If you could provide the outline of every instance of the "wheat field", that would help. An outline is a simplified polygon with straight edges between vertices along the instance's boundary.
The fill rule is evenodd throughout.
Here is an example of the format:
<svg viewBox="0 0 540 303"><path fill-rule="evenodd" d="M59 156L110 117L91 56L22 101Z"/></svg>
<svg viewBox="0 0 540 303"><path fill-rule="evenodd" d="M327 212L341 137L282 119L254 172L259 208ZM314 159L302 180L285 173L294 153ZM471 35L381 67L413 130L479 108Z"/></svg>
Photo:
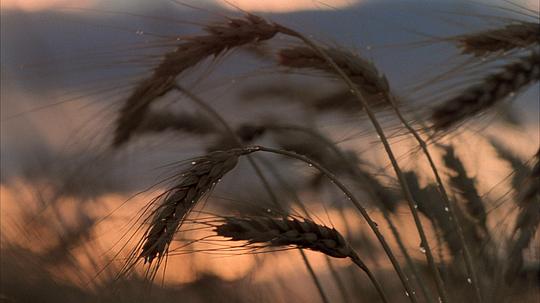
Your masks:
<svg viewBox="0 0 540 303"><path fill-rule="evenodd" d="M2 6L1 198L0 301L11 302L467 302L540 302L540 78L540 22L538 2L521 0L251 1L81 1L3 1Z"/></svg>

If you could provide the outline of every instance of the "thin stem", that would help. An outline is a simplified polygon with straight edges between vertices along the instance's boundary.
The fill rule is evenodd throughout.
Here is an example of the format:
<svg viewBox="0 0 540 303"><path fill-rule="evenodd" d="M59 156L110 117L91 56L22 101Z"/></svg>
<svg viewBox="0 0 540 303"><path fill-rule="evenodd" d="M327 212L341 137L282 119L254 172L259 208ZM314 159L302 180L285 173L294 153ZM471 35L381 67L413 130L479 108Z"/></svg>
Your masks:
<svg viewBox="0 0 540 303"><path fill-rule="evenodd" d="M383 209L382 212L384 217L387 222L400 250L403 254L405 258L407 264L411 270L416 281L422 291L424 296L428 302L434 302L434 301L421 277L421 276L416 265L412 259L406 248L396 227L392 221L387 210ZM411 291L414 292L414 289Z"/></svg>
<svg viewBox="0 0 540 303"><path fill-rule="evenodd" d="M365 219L369 226L372 230L381 244L384 250L401 280L402 283L406 291L413 302L417 302L412 291L408 281L396 258L381 232L380 232L377 224L372 220L367 211L347 187L330 171L316 162L305 156L297 154L293 152L260 146L257 146L250 148L251 153L259 151L283 155L292 158L300 160L317 169L322 173L343 192L358 210Z"/></svg>
<svg viewBox="0 0 540 303"><path fill-rule="evenodd" d="M341 297L342 297L343 302L347 303L351 301L348 295L347 290L344 283L339 275L339 273L332 264L331 262L331 258L329 256L325 255L325 257L327 264L334 279L339 282L337 283Z"/></svg>
<svg viewBox="0 0 540 303"><path fill-rule="evenodd" d="M407 121L403 116L397 105L393 96L388 92L387 97L397 116L401 122L415 138L426 157L437 182L438 188L443 198L443 202L448 209L452 224L457 231L458 237L463 250L465 263L468 273L471 278L471 286L475 289L475 293L477 302L481 302L483 301L472 259L470 251L464 237L463 231L459 222L459 220L455 213L454 205L450 200L437 168L430 153L426 143L418 133Z"/></svg>
<svg viewBox="0 0 540 303"><path fill-rule="evenodd" d="M356 265L365 272L368 277L376 289L379 295L384 303L388 303L389 302L382 287L376 278L366 265L361 261L359 257L355 256L350 258L353 262Z"/></svg>
<svg viewBox="0 0 540 303"><path fill-rule="evenodd" d="M210 106L200 98L177 84L174 86L178 91L185 95L195 103L206 111L216 119L223 126L226 133L235 143L239 147L243 147L241 141L228 123L214 108ZM280 212L284 213L283 209L279 202L268 181L260 168L251 155L247 155L248 160L270 197L273 203ZM302 249L298 249L298 250L309 273L318 290L322 300L325 303L329 303L328 299L317 276L313 270L307 257Z"/></svg>
<svg viewBox="0 0 540 303"><path fill-rule="evenodd" d="M283 27L281 30L282 33L295 37L301 40L318 53L339 75L347 85L353 94L360 102L363 106L383 145L395 172L401 186L410 209L422 243L426 251L426 259L434 277L441 300L444 303L449 302L445 288L439 272L435 264L432 252L419 216L417 209L417 204L415 203L409 188L390 145L383 130L371 108L356 85L334 61L328 54L315 43L303 35L293 30ZM409 288L409 296L413 302L417 302L415 294L410 293Z"/></svg>
<svg viewBox="0 0 540 303"><path fill-rule="evenodd" d="M407 264L411 270L413 275L423 294L428 302L434 302L434 301L421 277L415 264L409 254L396 227L392 221L388 212L384 207L380 208L387 223L397 243L400 250L404 256ZM310 129L304 127L292 125L271 125L267 127L279 130L290 130L302 132L311 136L318 140L333 151L345 164L350 163L342 150L326 137L319 133ZM345 167L349 168L349 172L354 176L364 179L363 173L359 172L357 167L352 165L348 165ZM368 193L375 202L377 199L372 188L364 182L358 182ZM415 289L412 289L411 293L415 293Z"/></svg>
<svg viewBox="0 0 540 303"><path fill-rule="evenodd" d="M309 261L306 256L301 249L298 250L303 253L301 255L304 262L308 271L312 277L316 277L316 274L315 273ZM314 281L317 288L321 296L321 298L323 301L324 302L330 302L327 297L324 291L320 282L317 278L315 278Z"/></svg>
<svg viewBox="0 0 540 303"><path fill-rule="evenodd" d="M266 163L263 158L259 160L265 165L269 172L274 175L275 179L287 190L288 190L293 197L293 199L300 208L304 216L313 221L313 220L307 209L294 189L295 188L290 187L286 180L284 180L281 176L270 163ZM330 261L329 257L325 255L327 262L327 264L340 292L340 294L344 302L350 302L346 287L338 272ZM346 222L346 218L344 217L343 213L340 208L340 214L344 222ZM347 238L350 238L350 230L351 229L347 228Z"/></svg>

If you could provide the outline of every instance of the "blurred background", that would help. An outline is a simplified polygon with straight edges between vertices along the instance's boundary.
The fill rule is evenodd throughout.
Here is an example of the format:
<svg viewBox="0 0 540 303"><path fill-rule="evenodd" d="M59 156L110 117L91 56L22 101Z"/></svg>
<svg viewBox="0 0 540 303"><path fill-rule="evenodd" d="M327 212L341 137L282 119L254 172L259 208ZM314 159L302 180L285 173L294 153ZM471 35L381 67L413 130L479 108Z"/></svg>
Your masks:
<svg viewBox="0 0 540 303"><path fill-rule="evenodd" d="M504 25L509 20L538 22L538 0L488 1L356 0L188 1L184 2L129 0L108 1L2 0L1 5L1 197L2 270L0 299L9 302L106 302L111 301L140 302L148 300L198 302L315 302L319 298L296 250L260 255L205 254L193 253L171 256L151 291L141 265L129 279L115 280L134 241L128 237L137 232L139 211L167 186L160 182L174 171L173 163L203 154L221 142L212 135L168 131L158 134L142 134L120 150L111 151L112 130L118 109L135 84L152 70L164 53L173 49L176 38L200 33L203 25L248 11L293 28L327 45L350 48L372 61L386 76L409 118L421 119L428 108L485 74L488 69L467 67L470 61L446 38ZM389 192L397 192L397 183L375 134L363 113L335 110L320 114L305 110L302 100L324 95L336 86L326 78L287 71L275 66L272 49L298 44L281 36L276 41L257 49L240 49L196 68L181 81L220 112L234 128L249 123L277 122L299 124L324 134L335 144L359 158ZM503 241L511 228L506 216L513 211L510 176L513 168L490 142L502 142L513 157L526 164L540 146L538 86L534 85L497 109L497 113L480 119L444 142L453 143L490 212L489 226L494 228L492 236ZM262 157L282 175L286 187L274 176L273 183L285 201L302 200L318 222L343 231L370 265L375 267L392 292L400 285L366 225L342 196L327 184L320 185L315 174L304 165L274 157ZM206 211L266 212L270 202L261 185L244 162L212 192ZM307 253L333 302L343 301L343 290L334 284L332 270L337 268L344 280L350 301L373 302L377 297L361 273L353 273L347 260L329 261L319 253ZM398 121L382 109L379 114L391 137L405 171L417 171L420 187L432 183L427 165L410 140L402 138ZM402 206L393 214L414 260L426 271L420 243L406 207ZM262 143L283 146L306 143L307 139L295 133L262 138ZM526 291L509 294L509 302L535 302L539 297L538 284L523 284ZM161 103L162 110L200 112L196 107L173 96ZM529 263L538 265L538 244L527 253ZM376 221L384 222L381 212L370 205L369 210ZM441 259L449 258L447 248L438 243ZM406 297L399 291L392 302L406 301ZM429 238L438 244L436 232L430 230ZM391 235L386 224L380 224L385 235ZM298 189L294 197L286 186ZM307 187L305 179L316 182Z"/></svg>

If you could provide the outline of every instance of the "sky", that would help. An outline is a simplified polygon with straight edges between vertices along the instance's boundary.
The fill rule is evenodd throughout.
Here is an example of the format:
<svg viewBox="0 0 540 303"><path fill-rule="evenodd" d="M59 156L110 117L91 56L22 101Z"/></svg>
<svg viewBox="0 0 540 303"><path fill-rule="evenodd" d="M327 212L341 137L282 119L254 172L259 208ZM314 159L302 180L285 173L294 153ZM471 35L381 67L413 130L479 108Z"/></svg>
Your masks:
<svg viewBox="0 0 540 303"><path fill-rule="evenodd" d="M193 3L204 6L205 3L212 4L212 3L227 7L231 4L247 11L268 12L288 12L304 10L324 10L340 8L356 5L363 1L370 1L368 0L271 0L267 1L253 0L232 0L228 1L220 0L202 0L198 1L184 1L187 3ZM3 9L17 9L29 11L36 11L68 6L73 6L73 1L67 0L4 0L0 2ZM115 0L110 2L123 7L136 7L147 6L150 1L138 0ZM104 0L78 0L76 6L89 8L96 7L103 5ZM513 0L514 3L524 5L531 8L537 8L539 4L537 0ZM499 1L487 0L477 2L494 3Z"/></svg>
<svg viewBox="0 0 540 303"><path fill-rule="evenodd" d="M249 11L282 12L286 12L313 9L321 9L342 8L355 4L361 0L326 0L322 1L316 0L274 0L270 1L248 0L232 0L230 3ZM30 11L34 11L48 9L52 9L63 6L72 6L73 1L65 0L3 0L1 5L5 8L11 9L15 8ZM116 4L135 7L145 4L143 0L114 0ZM102 1L96 0L83 0L77 2L77 6L82 7L95 7L100 5ZM185 1L189 3L196 3L196 5L204 5L205 3L216 3L223 6L228 6L227 2L221 1L204 0L202 1Z"/></svg>
<svg viewBox="0 0 540 303"><path fill-rule="evenodd" d="M43 168L45 177L62 179L70 176L66 167L80 169L81 162L76 158L80 156L84 162L93 150L69 149L78 142L88 139L100 142L100 137L80 137L79 127L91 128L87 121L103 122L92 118L94 114L112 114L101 109L107 101L88 94L76 101L35 111L31 109L60 100L70 92L58 90L66 83L70 83L73 70L63 75L56 76L55 72L69 69L53 62L37 68L41 73L34 82L30 80L31 72L27 72L25 78L14 74L2 79L8 83L2 86L2 177L7 170L17 176L23 169L34 168L36 163L53 165L59 163L66 165L59 169L52 167L52 172L47 172L47 167ZM3 50L9 50L2 53L2 73L6 72L6 68L50 57L59 57L83 49L91 49L98 44L110 45L144 41L135 35L135 24L129 29L133 32L112 31L112 26L135 20L126 16L107 16L110 27L99 28L103 16L77 19L71 24L68 17L59 21L54 19L57 15L47 13L72 5L72 0L1 0L3 13L25 18L5 21L9 25L2 28ZM372 17L374 21L360 18L356 11L348 8L370 0L295 0L233 0L237 6L244 10L276 13L272 17L300 26L308 31L321 33L328 41L344 42L360 47L372 44L363 41L370 41L379 46L387 43L399 44L398 38L408 34L408 43L419 37L411 35L412 30L419 28L430 33L445 34L454 24L444 23L445 27L439 27L439 22L427 14L407 15L402 9L397 13L372 8L362 16ZM90 166L83 166L93 191L101 190L106 199L109 190L120 192L143 188L155 182L156 168L173 159L177 160L178 155L173 146L155 159L136 160L140 154L130 149L124 158L111 160L127 160L117 166L108 161L90 162ZM411 66L406 47L394 46L385 56L383 47L373 52L375 60L394 82L404 80L405 71L414 70L418 75L421 64ZM148 0L77 0L78 8L116 8L121 11L146 11L155 2ZM533 153L538 145L537 130L527 128L528 132L510 133L514 144L524 157ZM489 184L483 186L486 190L505 175L507 171L486 163L474 163L476 159L469 159L481 179L491 178ZM441 63L447 54L436 48L417 49L410 46L416 57L420 51L422 59L437 58L431 62ZM153 172L143 186L132 184L125 189L121 183L149 169ZM475 151L482 150L478 156L490 151L488 145L480 145L477 137L467 137L462 144ZM538 6L537 0L514 0L532 7ZM148 23L148 28L159 32L165 28ZM29 111L15 119L4 119L10 115ZM527 93L533 99L538 96L538 90ZM397 4L411 1L387 0L388 3ZM121 195L112 199L118 202L127 197ZM184 12L179 18L196 16ZM204 1L190 1L202 7ZM103 174L101 169L110 169L112 173ZM88 31L84 22L93 24ZM82 68L92 68L91 61ZM218 1L224 7L229 7L225 2ZM168 0L160 0L161 4L168 4ZM217 3L210 0L205 0L206 4ZM496 2L484 0L484 4ZM3 195L9 189L2 188ZM449 6L455 2L448 0ZM380 20L386 20L382 26Z"/></svg>

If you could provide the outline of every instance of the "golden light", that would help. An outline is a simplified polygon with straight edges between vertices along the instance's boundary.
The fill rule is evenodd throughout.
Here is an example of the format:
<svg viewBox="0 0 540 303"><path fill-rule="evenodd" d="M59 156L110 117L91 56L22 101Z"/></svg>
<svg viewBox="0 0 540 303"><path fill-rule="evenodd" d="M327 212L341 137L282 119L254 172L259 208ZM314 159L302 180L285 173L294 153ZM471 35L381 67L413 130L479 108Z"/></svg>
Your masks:
<svg viewBox="0 0 540 303"><path fill-rule="evenodd" d="M246 11L255 12L289 12L303 10L326 10L344 8L360 2L360 0L274 0L270 1L250 0L234 0L228 1L216 0L215 2L223 7L231 9L234 6ZM68 0L3 0L1 3L1 8L6 9L30 11L53 10L56 8L74 6L81 8L89 8L98 5L100 1L92 0L83 0L75 2ZM138 1L134 1L130 6L137 5ZM187 1L195 5L200 5L200 3Z"/></svg>
<svg viewBox="0 0 540 303"><path fill-rule="evenodd" d="M60 7L64 7L69 6L74 4L74 2L69 0L3 0L0 2L0 6L3 10L6 9L14 10L33 11L38 11L50 9L54 9ZM90 7L97 2L94 0L80 0L76 2L76 6L82 8L86 7Z"/></svg>
<svg viewBox="0 0 540 303"><path fill-rule="evenodd" d="M254 12L287 12L307 10L327 10L343 8L354 5L360 2L359 0L274 0L270 1L250 0L234 0L230 1L218 1L218 3L226 7L231 8L231 4L243 10Z"/></svg>

